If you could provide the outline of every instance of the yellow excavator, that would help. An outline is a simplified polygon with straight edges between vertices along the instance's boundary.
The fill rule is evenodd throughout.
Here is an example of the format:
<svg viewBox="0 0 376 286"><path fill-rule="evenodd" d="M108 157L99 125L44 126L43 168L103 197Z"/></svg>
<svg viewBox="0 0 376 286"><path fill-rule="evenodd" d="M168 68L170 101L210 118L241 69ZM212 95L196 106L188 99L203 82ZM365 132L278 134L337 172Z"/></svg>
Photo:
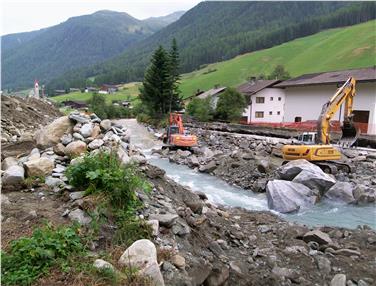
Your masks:
<svg viewBox="0 0 376 286"><path fill-rule="evenodd" d="M302 144L300 145L286 145L282 147L282 152L285 162L298 159L305 159L319 166L324 171L327 173L335 173L339 170L342 170L346 172L352 172L352 167L348 164L343 162L339 162L342 156L340 151L330 144L330 121L344 102L344 119L341 127L342 131L342 136L338 143L341 146L351 147L356 141L360 131L353 125L353 99L355 95L355 90L356 80L351 76L337 91L329 101L324 104L318 120L317 131L315 138L315 144L309 145Z"/></svg>

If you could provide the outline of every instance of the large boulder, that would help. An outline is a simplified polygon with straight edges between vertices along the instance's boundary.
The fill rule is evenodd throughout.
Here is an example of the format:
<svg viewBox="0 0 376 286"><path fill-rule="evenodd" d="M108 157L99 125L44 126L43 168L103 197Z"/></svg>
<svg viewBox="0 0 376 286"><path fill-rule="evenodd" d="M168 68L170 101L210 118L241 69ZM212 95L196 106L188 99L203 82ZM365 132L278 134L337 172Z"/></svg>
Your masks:
<svg viewBox="0 0 376 286"><path fill-rule="evenodd" d="M208 164L200 166L199 170L200 172L209 173L215 170L217 166L216 167L216 162L213 160L208 163Z"/></svg>
<svg viewBox="0 0 376 286"><path fill-rule="evenodd" d="M109 130L111 127L111 121L108 119L104 119L106 120L102 120L100 124L100 127L105 131Z"/></svg>
<svg viewBox="0 0 376 286"><path fill-rule="evenodd" d="M83 125L80 129L80 134L85 138L90 137L93 131L93 124L91 123L87 123Z"/></svg>
<svg viewBox="0 0 376 286"><path fill-rule="evenodd" d="M351 203L355 201L355 199L353 195L353 189L354 189L351 183L345 182L338 182L330 188L325 194L324 196L329 199L336 201L347 203Z"/></svg>
<svg viewBox="0 0 376 286"><path fill-rule="evenodd" d="M268 182L266 188L266 192L268 203L269 208L277 211L283 213L288 213L297 211L302 208L308 208L312 206L317 201L317 197L314 191L313 191L304 185L299 183L292 182L280 180L273 180Z"/></svg>
<svg viewBox="0 0 376 286"><path fill-rule="evenodd" d="M375 188L371 188L363 185L357 185L353 191L353 195L356 202L358 204L376 203L376 190Z"/></svg>
<svg viewBox="0 0 376 286"><path fill-rule="evenodd" d="M35 176L45 176L51 174L54 168L54 162L52 159L45 157L41 157L41 158L28 161L24 163L25 169L26 169L26 173L28 177Z"/></svg>
<svg viewBox="0 0 376 286"><path fill-rule="evenodd" d="M157 260L157 253L155 245L149 240L145 239L141 239L133 243L122 255L119 260L119 265L135 268L139 270L141 275L149 276L152 280L152 285L157 286L164 286L164 280L159 268Z"/></svg>
<svg viewBox="0 0 376 286"><path fill-rule="evenodd" d="M16 158L12 157L9 157L5 158L2 162L1 166L2 170L6 170L12 166L14 166L18 164L18 162Z"/></svg>
<svg viewBox="0 0 376 286"><path fill-rule="evenodd" d="M312 241L316 242L321 245L326 244L332 244L333 242L329 236L329 235L319 230L313 230L308 232L303 235L303 240L307 243Z"/></svg>
<svg viewBox="0 0 376 286"><path fill-rule="evenodd" d="M300 159L298 160L293 160L282 166L277 169L277 172L280 178L286 180L293 180L302 170L308 171L312 173L316 173L321 174L322 170L317 166L311 163L304 159Z"/></svg>
<svg viewBox="0 0 376 286"><path fill-rule="evenodd" d="M72 159L72 157L76 157L86 152L87 148L87 146L85 142L81 141L75 141L70 143L66 146L65 151L66 155L70 156Z"/></svg>
<svg viewBox="0 0 376 286"><path fill-rule="evenodd" d="M321 172L316 172L314 173L306 170L302 170L293 180L293 182L300 183L306 186L311 189L315 189L319 190L321 194L323 194L331 187L336 183L336 180L332 178L332 177L325 173L320 169Z"/></svg>
<svg viewBox="0 0 376 286"><path fill-rule="evenodd" d="M23 182L25 173L23 167L17 165L13 165L9 167L8 167L3 174L2 181L2 182L3 187L13 186L17 186L21 184Z"/></svg>
<svg viewBox="0 0 376 286"><path fill-rule="evenodd" d="M50 147L58 143L63 135L67 133L71 133L73 129L74 124L73 123L67 116L63 116L63 117L58 118L52 122L52 123L40 130L36 132L35 137L36 142L38 148L45 148Z"/></svg>

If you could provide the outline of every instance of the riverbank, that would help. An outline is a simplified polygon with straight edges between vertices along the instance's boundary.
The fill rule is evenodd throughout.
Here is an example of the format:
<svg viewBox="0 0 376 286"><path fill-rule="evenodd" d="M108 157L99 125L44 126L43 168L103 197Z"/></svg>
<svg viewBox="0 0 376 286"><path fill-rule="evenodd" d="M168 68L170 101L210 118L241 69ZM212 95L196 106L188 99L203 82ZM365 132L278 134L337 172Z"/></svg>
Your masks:
<svg viewBox="0 0 376 286"><path fill-rule="evenodd" d="M150 185L147 192L141 189L136 191L136 195L142 206L133 215L152 226L152 236L137 242L146 246L151 244L156 253L149 285L293 285L328 285L342 279L349 285L372 285L375 281L376 232L366 226L352 230L336 227L313 228L288 222L267 211L248 211L243 208L230 208L214 203L211 197L202 192L194 192L171 179L165 171L153 165L153 160L143 156L160 144L146 129L134 120L121 120L114 123L103 121L99 124L97 117L87 118L73 116L73 123L66 119L62 122L73 124L69 130L85 136L89 128L91 136L87 138L89 149L93 154L120 144L122 161L135 163ZM54 177L59 177L63 183L50 179L43 181L38 178L8 193L2 195L2 249L8 250L10 242L22 236L30 236L32 229L41 226L47 219L53 226L70 225L72 219L81 223L80 232L88 234L90 254L80 259L91 265L102 258L121 271L120 259L129 249L126 243L115 244L113 236L117 228L117 222L112 220L107 210L99 209L103 198L86 194L67 184L63 169L71 164L70 157L66 155L56 155L55 152L66 152L62 145L77 144L79 135L66 135L58 136L58 143L46 149L35 150L27 156L18 158L18 164L32 160L47 158L54 162ZM89 276L87 272L79 272L79 264L68 273L55 269L48 275L38 280L35 285L109 285L103 276ZM100 211L108 219L96 222L94 214ZM102 147L91 143L96 140L103 140ZM142 253L137 253L134 259L141 259ZM212 194L220 194L219 190L213 190ZM260 204L260 210L265 209L265 204ZM255 203L263 201L255 197ZM77 121L87 120L83 125ZM88 223L90 217L94 223Z"/></svg>

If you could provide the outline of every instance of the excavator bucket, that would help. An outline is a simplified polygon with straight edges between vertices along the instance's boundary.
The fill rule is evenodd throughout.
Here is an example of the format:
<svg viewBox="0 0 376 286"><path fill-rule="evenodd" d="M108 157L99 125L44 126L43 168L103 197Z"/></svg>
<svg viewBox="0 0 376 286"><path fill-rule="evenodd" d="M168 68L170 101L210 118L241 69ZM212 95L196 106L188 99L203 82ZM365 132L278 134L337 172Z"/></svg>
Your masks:
<svg viewBox="0 0 376 286"><path fill-rule="evenodd" d="M339 141L339 145L347 147L350 147L354 145L357 140L359 136L359 129L351 122L344 122L343 126L342 127L342 136L340 140Z"/></svg>

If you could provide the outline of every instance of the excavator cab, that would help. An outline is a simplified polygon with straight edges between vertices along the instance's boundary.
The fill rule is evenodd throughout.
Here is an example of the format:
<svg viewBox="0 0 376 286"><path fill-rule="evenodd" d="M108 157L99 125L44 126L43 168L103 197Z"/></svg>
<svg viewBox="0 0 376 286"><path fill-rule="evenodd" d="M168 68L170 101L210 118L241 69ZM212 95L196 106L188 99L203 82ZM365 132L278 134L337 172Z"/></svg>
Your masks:
<svg viewBox="0 0 376 286"><path fill-rule="evenodd" d="M188 148L192 147L197 146L197 137L194 135L190 135L184 128L181 114L175 113L171 113L169 117L169 124L167 128L166 127L166 132L163 136L163 143L167 144L164 148L168 147L171 148Z"/></svg>

